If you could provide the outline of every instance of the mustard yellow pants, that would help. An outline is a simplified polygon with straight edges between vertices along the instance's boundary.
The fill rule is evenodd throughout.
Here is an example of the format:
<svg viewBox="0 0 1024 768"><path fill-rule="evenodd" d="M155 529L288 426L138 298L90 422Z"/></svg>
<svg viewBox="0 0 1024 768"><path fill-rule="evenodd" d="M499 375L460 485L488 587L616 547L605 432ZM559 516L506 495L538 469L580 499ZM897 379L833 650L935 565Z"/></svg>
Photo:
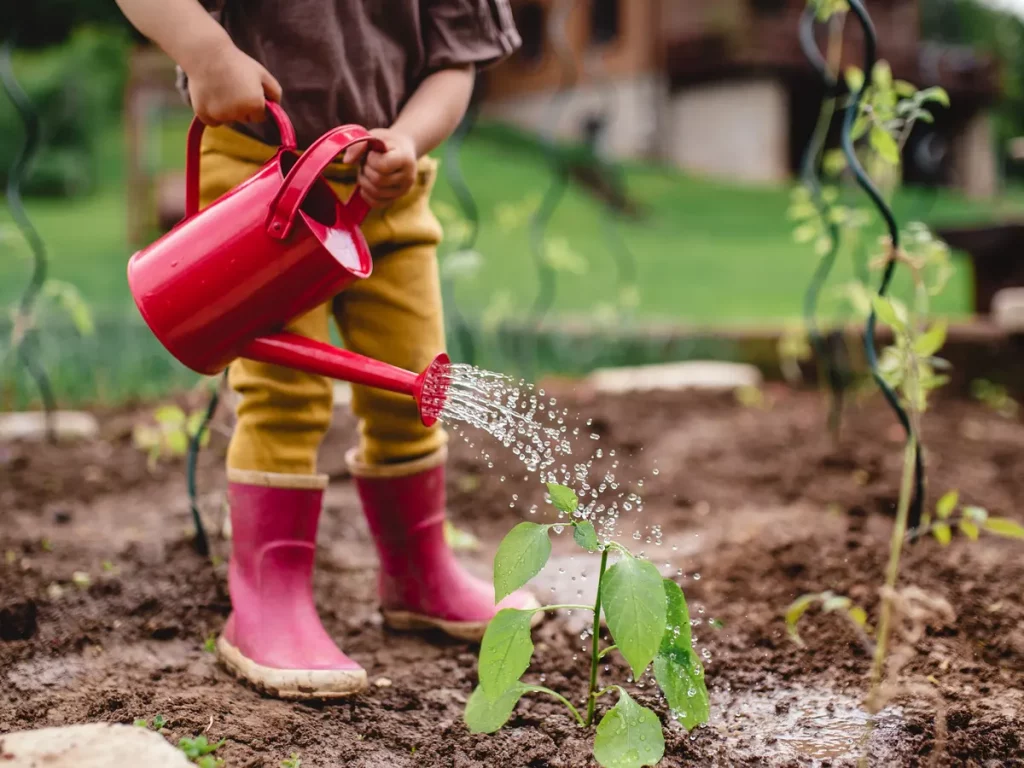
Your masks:
<svg viewBox="0 0 1024 768"><path fill-rule="evenodd" d="M436 253L443 232L428 203L436 177L437 161L423 157L414 189L386 209L372 211L362 226L374 259L372 276L356 282L330 302L293 321L287 329L319 341L329 341L329 319L333 314L346 349L419 373L444 349L443 317ZM236 360L229 370L229 383L240 396L236 427L228 451L228 468L290 474L315 474L319 446L331 420L333 384L328 378L247 360ZM443 447L446 437L438 427L426 428L421 423L414 400L406 396L355 385L351 405L359 421L361 460L367 464L386 464L421 458ZM201 159L201 205L206 206L253 175L276 150L225 126L205 131ZM325 173L336 193L345 201L354 191L355 169L338 163Z"/></svg>

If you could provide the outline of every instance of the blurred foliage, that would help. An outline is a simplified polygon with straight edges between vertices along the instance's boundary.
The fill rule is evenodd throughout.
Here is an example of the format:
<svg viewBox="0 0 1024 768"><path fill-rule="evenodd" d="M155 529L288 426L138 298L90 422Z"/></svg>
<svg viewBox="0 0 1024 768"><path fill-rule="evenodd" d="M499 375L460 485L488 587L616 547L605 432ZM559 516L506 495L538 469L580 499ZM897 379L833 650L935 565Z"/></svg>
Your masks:
<svg viewBox="0 0 1024 768"><path fill-rule="evenodd" d="M28 195L75 196L94 191L99 175L99 143L110 124L120 120L127 69L128 36L121 32L84 28L75 32L65 45L40 51L17 51L14 60L15 76L38 114L42 128L41 148L23 185L23 192ZM24 125L13 103L5 97L0 99L0 183L7 184L7 174L24 141Z"/></svg>
<svg viewBox="0 0 1024 768"><path fill-rule="evenodd" d="M100 26L126 32L130 29L114 0L6 0L0 4L0 29L5 37L13 35L18 47L39 48L64 43L80 28L88 26Z"/></svg>
<svg viewBox="0 0 1024 768"><path fill-rule="evenodd" d="M1024 135L1024 21L1017 15L992 8L974 0L921 0L922 33L925 39L949 44L970 46L979 52L993 55L1002 65L1002 97L994 112L995 129L1000 157L1006 157L1007 141ZM1005 171L1016 176L1024 176L1024 167L1009 163Z"/></svg>

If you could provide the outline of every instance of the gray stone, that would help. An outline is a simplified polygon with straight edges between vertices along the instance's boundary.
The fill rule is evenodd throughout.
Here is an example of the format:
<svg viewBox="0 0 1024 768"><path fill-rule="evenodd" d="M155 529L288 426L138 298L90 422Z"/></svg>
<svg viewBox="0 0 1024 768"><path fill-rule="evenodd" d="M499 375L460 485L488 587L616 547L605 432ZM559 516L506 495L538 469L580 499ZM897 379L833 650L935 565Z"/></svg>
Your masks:
<svg viewBox="0 0 1024 768"><path fill-rule="evenodd" d="M756 367L746 364L698 361L694 362L672 363L623 368L601 369L591 374L588 380L598 392L617 393L662 390L676 391L690 389L719 390L729 391L745 387L759 387L762 382L762 375Z"/></svg>
<svg viewBox="0 0 1024 768"><path fill-rule="evenodd" d="M1017 287L1002 289L993 296L991 313L994 321L997 326L1013 333L1024 333L1024 288Z"/></svg>
<svg viewBox="0 0 1024 768"><path fill-rule="evenodd" d="M146 766L146 768L188 768L191 764L182 752L171 745L159 734L140 727L102 723L19 732L0 736L0 763L6 768L107 768L118 765Z"/></svg>
<svg viewBox="0 0 1024 768"><path fill-rule="evenodd" d="M13 412L0 415L0 442L17 440L38 441L45 439L47 435L46 415L42 412ZM64 440L94 440L99 434L99 424L94 415L84 412L59 411L54 414L54 429L58 438Z"/></svg>

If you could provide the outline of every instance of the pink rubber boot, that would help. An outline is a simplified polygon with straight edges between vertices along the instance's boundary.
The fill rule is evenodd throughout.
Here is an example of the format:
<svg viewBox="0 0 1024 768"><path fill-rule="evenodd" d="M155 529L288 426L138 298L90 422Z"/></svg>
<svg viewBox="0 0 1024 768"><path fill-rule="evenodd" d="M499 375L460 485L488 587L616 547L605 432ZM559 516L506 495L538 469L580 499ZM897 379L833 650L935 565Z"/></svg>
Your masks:
<svg viewBox="0 0 1024 768"><path fill-rule="evenodd" d="M321 624L314 602L312 588L316 533L327 476L290 475L230 470L228 476L233 546L229 567L229 589L233 611L217 644L219 658L234 674L270 695L284 699L335 699L361 692L367 687L366 671L342 653Z"/></svg>
<svg viewBox="0 0 1024 768"><path fill-rule="evenodd" d="M378 552L380 563L379 592L384 620L394 629L438 629L453 637L472 642L481 640L489 622L498 611L504 608L530 609L540 607L536 598L524 590L513 593L496 606L493 585L470 575L458 562L444 538L446 448L421 459L394 465L366 465L353 450L347 457ZM534 617L534 623L540 622L544 614L538 611Z"/></svg>

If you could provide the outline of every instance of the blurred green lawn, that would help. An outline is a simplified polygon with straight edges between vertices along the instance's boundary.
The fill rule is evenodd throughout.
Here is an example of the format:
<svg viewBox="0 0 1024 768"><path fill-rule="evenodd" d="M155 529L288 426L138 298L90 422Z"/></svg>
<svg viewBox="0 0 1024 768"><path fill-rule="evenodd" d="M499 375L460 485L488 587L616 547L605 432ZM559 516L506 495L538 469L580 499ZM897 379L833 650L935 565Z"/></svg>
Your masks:
<svg viewBox="0 0 1024 768"><path fill-rule="evenodd" d="M787 215L788 191L784 188L744 188L698 180L652 167L632 165L627 170L628 191L648 212L642 224L611 220L635 259L641 317L695 323L729 323L778 321L798 317L802 293L817 260L811 247L793 244ZM468 315L480 314L497 299L521 310L532 304L537 283L526 223L510 228L499 222L502 205L519 204L546 191L551 175L539 152L505 146L483 128L463 148L462 163L466 180L480 207L483 225L477 247L484 260L479 272L458 280L456 294L459 307ZM133 313L124 275L126 260L122 133L114 130L105 145L103 190L92 198L72 201L30 200L28 212L46 242L51 262L51 277L75 283L100 315ZM573 185L559 205L547 231L550 237L564 240L578 256L575 272L559 272L555 312L577 314L614 300L619 294L615 252L609 246L607 209ZM936 224L985 221L1012 211L1015 202L1009 198L991 206L967 202L954 193L934 194L910 190L898 196L899 214ZM969 311L970 277L965 260L959 257L956 277L934 308L939 313L961 314ZM185 123L178 117L164 124L153 162L164 167L180 166ZM17 297L29 274L28 260L6 257L0 261L0 302L7 305ZM455 195L442 173L434 199L452 206ZM850 277L849 259L837 267L833 283ZM3 212L0 222L9 226L9 213Z"/></svg>

